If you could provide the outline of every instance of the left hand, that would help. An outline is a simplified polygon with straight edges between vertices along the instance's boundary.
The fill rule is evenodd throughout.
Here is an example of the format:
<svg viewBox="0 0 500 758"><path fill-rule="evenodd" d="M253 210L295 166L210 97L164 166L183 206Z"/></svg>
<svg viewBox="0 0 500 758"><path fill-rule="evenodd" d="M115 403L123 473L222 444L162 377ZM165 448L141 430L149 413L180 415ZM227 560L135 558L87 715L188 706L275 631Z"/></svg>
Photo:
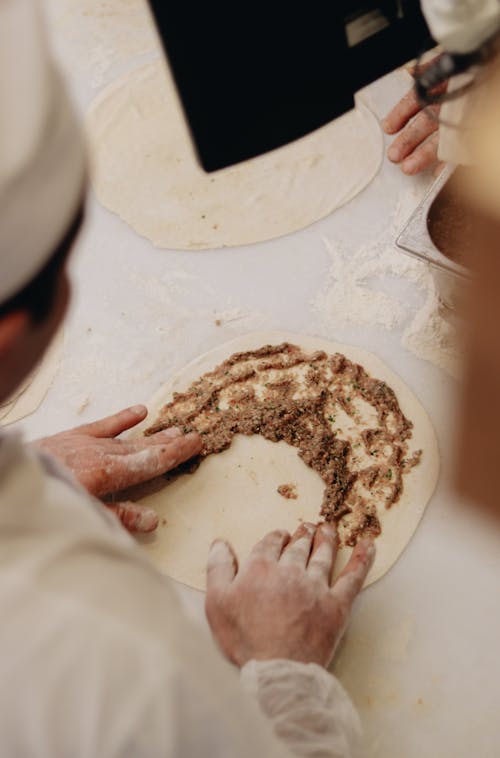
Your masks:
<svg viewBox="0 0 500 758"><path fill-rule="evenodd" d="M171 428L142 439L132 440L117 440L116 436L142 422L147 414L147 407L141 405L132 407L100 420L40 440L32 444L62 462L91 494L97 497L119 491L161 475L177 466L200 452L202 444L200 436L196 433L184 434L178 428ZM139 531L151 531L157 527L158 519L154 511L133 503L113 503L108 506L115 511L127 528Z"/></svg>
<svg viewBox="0 0 500 758"><path fill-rule="evenodd" d="M334 583L331 579L339 542L334 524L303 523L292 536L283 531L270 532L255 546L240 569L232 546L221 540L215 540L209 552L207 571L206 615L216 642L229 660L241 668L250 660L285 659L328 666L347 625L354 600L359 593L374 559L375 548L371 538L361 540L355 547L347 564Z"/></svg>
<svg viewBox="0 0 500 758"><path fill-rule="evenodd" d="M439 104L422 108L413 86L382 121L382 127L385 133L389 135L399 134L389 146L387 154L390 161L399 164L403 173L407 175L415 175L433 166L435 176L444 167L444 163L438 162L439 126L438 118L440 109ZM448 86L446 82L437 88L435 92L444 92ZM436 61L438 56L422 66L424 69ZM414 74L414 69L409 73Z"/></svg>

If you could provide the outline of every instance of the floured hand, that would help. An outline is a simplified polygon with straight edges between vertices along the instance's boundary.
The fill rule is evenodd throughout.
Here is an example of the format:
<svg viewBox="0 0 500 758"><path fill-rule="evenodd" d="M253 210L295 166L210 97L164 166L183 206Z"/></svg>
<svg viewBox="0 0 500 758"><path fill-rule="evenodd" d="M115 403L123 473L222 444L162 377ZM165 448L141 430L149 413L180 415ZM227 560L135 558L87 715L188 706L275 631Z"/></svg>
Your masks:
<svg viewBox="0 0 500 758"><path fill-rule="evenodd" d="M444 163L438 163L439 125L438 117L440 105L423 108L419 101L414 87L412 87L403 98L399 101L382 122L382 128L389 135L400 133L390 145L387 153L389 160L400 165L402 172L408 175L415 175L434 165L436 174L444 167ZM435 92L445 92L447 85L446 83L436 88ZM422 67L424 68L432 64L438 58L434 58Z"/></svg>
<svg viewBox="0 0 500 758"><path fill-rule="evenodd" d="M346 627L354 600L360 591L374 558L375 550L372 540L363 540L355 547L348 563L332 586L331 581L338 543L335 527L330 524L302 524L292 536L283 531L270 532L256 545L243 565L238 569L237 559L230 545L220 539L214 542L209 553L207 576L206 614L214 636L225 655L240 667L250 660L288 659L306 663L312 662L327 667Z"/></svg>
<svg viewBox="0 0 500 758"><path fill-rule="evenodd" d="M117 440L116 436L141 422L147 415L147 408L141 405L127 409L98 421L39 440L32 444L61 461L91 494L98 497L125 489L165 473L200 452L202 439L195 432L185 435L178 429L172 428L139 440ZM115 511L127 528L138 531L150 531L157 527L158 520L155 512L132 502L105 504Z"/></svg>

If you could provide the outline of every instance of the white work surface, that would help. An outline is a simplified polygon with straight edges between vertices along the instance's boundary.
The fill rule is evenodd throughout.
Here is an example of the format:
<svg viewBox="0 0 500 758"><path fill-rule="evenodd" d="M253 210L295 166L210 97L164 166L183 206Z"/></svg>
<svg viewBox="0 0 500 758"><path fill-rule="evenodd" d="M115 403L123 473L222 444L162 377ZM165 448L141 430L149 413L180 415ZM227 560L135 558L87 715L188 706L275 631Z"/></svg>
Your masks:
<svg viewBox="0 0 500 758"><path fill-rule="evenodd" d="M30 438L55 432L149 399L172 372L211 347L254 329L271 328L317 335L360 346L376 353L409 384L430 414L439 439L444 473L453 457L450 445L456 384L446 373L402 347L402 332L422 304L423 294L413 281L387 270L375 278L379 287L401 303L400 319L389 329L379 323L361 324L340 317L334 322L312 305L334 271L325 240L342 248L345 256L371 243L393 225L402 200L412 209L430 178L408 179L386 161L379 175L359 197L324 220L292 236L251 246L191 253L156 249L89 196L87 223L74 252L71 268L74 294L66 329L64 360L40 410L20 424ZM363 593L333 668L360 709L367 739L367 755L394 758L498 756L500 695L497 641L500 635L500 536L459 511L443 474L420 528L404 554L388 575ZM78 105L84 109L99 88L117 75L158 54L151 33L133 18L140 4L123 2L114 30L121 33L113 40L109 18L89 10L84 17L65 9L73 4L53 0L52 9L57 19L61 52ZM406 78L400 71L369 88L369 102L380 117L406 88ZM201 594L180 587L187 606L199 619L203 619ZM129 6L132 23L123 16Z"/></svg>

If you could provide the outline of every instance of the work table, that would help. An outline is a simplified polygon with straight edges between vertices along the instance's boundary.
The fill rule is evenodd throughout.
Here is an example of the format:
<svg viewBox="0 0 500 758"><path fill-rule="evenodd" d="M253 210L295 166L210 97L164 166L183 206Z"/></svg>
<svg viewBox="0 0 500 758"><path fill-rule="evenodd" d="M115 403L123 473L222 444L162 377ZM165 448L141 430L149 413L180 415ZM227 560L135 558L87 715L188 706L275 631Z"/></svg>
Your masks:
<svg viewBox="0 0 500 758"><path fill-rule="evenodd" d="M325 219L295 234L251 246L196 252L158 250L130 229L124 222L100 206L89 191L86 223L71 259L73 298L66 324L64 358L48 394L38 411L17 425L31 438L48 434L106 415L125 406L147 401L175 370L210 348L236 336L258 329L277 329L321 336L367 349L377 354L408 383L429 413L437 432L442 458L442 472L438 487L415 537L390 573L363 593L356 606L352 623L332 667L360 709L366 735L368 757L394 758L497 756L497 718L500 696L496 643L500 632L500 609L496 597L500 580L499 535L461 510L449 484L457 382L440 368L409 351L401 342L405 330L428 296L415 277L393 267L393 231L417 203L432 177L406 178L386 160L376 178L357 198ZM358 250L364 250L363 260L379 261L367 285L386 294L401 307L390 324L328 315L324 295L333 280L339 260L331 255L332 245L355 267ZM91 63L106 58L100 47L88 50L88 67L67 58L85 53L85 44L72 52L59 41L60 54L70 67L69 80L82 111L103 83L158 54L157 44L144 33L145 42L121 51L108 66L93 66L100 73L98 86L91 76ZM409 85L407 75L399 71L368 87L366 103L381 117ZM201 594L178 586L181 597L200 623L204 623ZM69 40L75 19L66 13L64 31ZM380 244L370 245L381 238L392 253L382 256ZM85 22L100 29L98 16ZM61 5L53 1L56 17Z"/></svg>

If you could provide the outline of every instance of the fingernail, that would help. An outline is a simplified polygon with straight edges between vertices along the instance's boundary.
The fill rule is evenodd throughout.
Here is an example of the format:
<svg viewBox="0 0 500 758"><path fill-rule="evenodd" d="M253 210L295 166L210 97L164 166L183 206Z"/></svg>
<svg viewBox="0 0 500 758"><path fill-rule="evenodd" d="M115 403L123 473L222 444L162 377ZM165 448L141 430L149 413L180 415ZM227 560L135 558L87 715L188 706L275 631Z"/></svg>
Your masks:
<svg viewBox="0 0 500 758"><path fill-rule="evenodd" d="M147 533L153 531L157 528L159 521L158 515L153 509L145 508L140 514L137 521L136 528L138 531Z"/></svg>
<svg viewBox="0 0 500 758"><path fill-rule="evenodd" d="M295 540L309 536L310 530L309 526L305 523L301 523L293 533L292 536L294 540Z"/></svg>
<svg viewBox="0 0 500 758"><path fill-rule="evenodd" d="M365 550L367 554L370 558L374 555L376 550L373 538L371 537L365 537L359 543L361 547Z"/></svg>
<svg viewBox="0 0 500 758"><path fill-rule="evenodd" d="M327 533L331 535L329 536L335 537L337 534L337 530L334 524L327 522L323 522L320 526L321 530Z"/></svg>
<svg viewBox="0 0 500 758"><path fill-rule="evenodd" d="M305 522L301 525L307 534L313 534L316 532L317 526L314 524L309 522Z"/></svg>
<svg viewBox="0 0 500 758"><path fill-rule="evenodd" d="M290 536L288 532L286 530L282 529L275 529L269 534L271 534L275 535L277 539L281 539L282 538L286 535L286 536Z"/></svg>
<svg viewBox="0 0 500 758"><path fill-rule="evenodd" d="M374 540L373 536L369 535L363 536L362 539L358 542L362 545L372 545L374 544Z"/></svg>
<svg viewBox="0 0 500 758"><path fill-rule="evenodd" d="M390 146L387 152L387 156L390 161L394 162L398 162L399 158L399 152L397 148L393 146Z"/></svg>
<svg viewBox="0 0 500 758"><path fill-rule="evenodd" d="M385 117L381 122L381 126L384 132L389 133L391 133L391 130L390 123Z"/></svg>
<svg viewBox="0 0 500 758"><path fill-rule="evenodd" d="M211 544L209 550L209 554L212 558L217 554L221 555L225 555L229 549L227 541L221 538L216 538Z"/></svg>
<svg viewBox="0 0 500 758"><path fill-rule="evenodd" d="M404 174L412 174L416 168L416 161L412 158L407 158L402 164L401 168Z"/></svg>
<svg viewBox="0 0 500 758"><path fill-rule="evenodd" d="M148 412L146 408L143 404L139 404L134 406L129 409L134 415L145 415L143 414Z"/></svg>

